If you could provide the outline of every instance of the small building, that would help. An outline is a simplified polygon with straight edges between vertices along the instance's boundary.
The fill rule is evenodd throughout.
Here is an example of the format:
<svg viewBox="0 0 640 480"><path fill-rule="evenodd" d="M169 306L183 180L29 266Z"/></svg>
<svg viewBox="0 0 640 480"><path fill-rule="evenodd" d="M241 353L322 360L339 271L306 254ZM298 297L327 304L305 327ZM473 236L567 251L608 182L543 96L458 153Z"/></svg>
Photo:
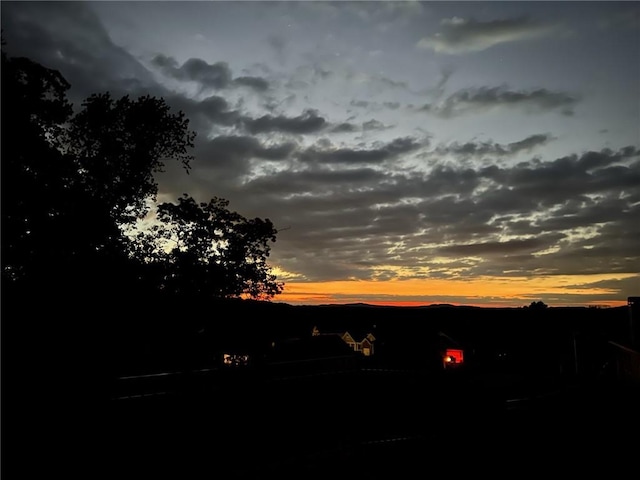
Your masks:
<svg viewBox="0 0 640 480"><path fill-rule="evenodd" d="M444 370L461 367L464 363L464 350L461 344L450 336L439 330L438 335L440 341L439 345Z"/></svg>
<svg viewBox="0 0 640 480"><path fill-rule="evenodd" d="M365 356L372 356L374 353L374 344L376 340L375 336L370 332L364 333L354 338L354 335L348 331L340 332L321 332L316 325L312 330L312 336L337 336L341 338L354 352L358 352ZM356 340L356 338L360 338L360 340Z"/></svg>

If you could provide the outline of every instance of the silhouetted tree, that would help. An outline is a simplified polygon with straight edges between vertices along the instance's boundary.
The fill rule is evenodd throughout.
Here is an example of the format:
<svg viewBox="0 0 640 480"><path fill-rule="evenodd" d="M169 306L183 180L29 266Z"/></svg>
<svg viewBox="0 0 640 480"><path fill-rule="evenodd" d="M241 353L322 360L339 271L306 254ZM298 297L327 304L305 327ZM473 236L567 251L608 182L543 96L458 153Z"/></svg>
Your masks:
<svg viewBox="0 0 640 480"><path fill-rule="evenodd" d="M113 98L109 93L95 94L86 99L76 114L65 96L70 86L60 73L25 58L10 58L2 49L2 278L11 284L70 285L94 290L123 283L128 272L130 281L150 281L152 286L176 293L204 293L218 298L246 296L267 299L283 291L266 262L276 231L269 220L247 219L227 209L228 201L217 198L199 206L187 195L176 204L162 204L157 212L160 225L150 233L131 237L129 227L148 213L148 205L156 200L158 188L154 175L163 170L166 161L179 161L188 173L193 156L189 152L195 137L183 112L173 113L163 99L149 96ZM172 241L177 243L166 251L163 242Z"/></svg>
<svg viewBox="0 0 640 480"><path fill-rule="evenodd" d="M188 171L192 157L186 151L192 147L195 133L188 130L189 122L181 111L174 115L163 99L147 96L131 99L127 95L115 101L108 93L91 95L82 105L83 109L71 119L61 138L61 146L73 159L78 169L78 180L91 195L99 200L118 224L127 224L144 217L148 210L147 200L156 198L157 184L154 179L154 173L162 171L166 160L179 160Z"/></svg>
<svg viewBox="0 0 640 480"><path fill-rule="evenodd" d="M44 67L26 58L11 58L2 50L2 188L2 245L3 281L22 278L40 261L45 250L51 255L57 237L54 225L62 212L71 205L70 181L73 175L73 164L50 143L61 132L61 125L72 115L72 108L66 98L66 91L70 86L58 72Z"/></svg>
<svg viewBox="0 0 640 480"><path fill-rule="evenodd" d="M532 309L533 310L543 310L549 307L543 302L541 301L532 301L528 308Z"/></svg>
<svg viewBox="0 0 640 480"><path fill-rule="evenodd" d="M108 93L90 96L75 115L66 97L69 85L61 74L25 58L11 58L2 50L2 238L3 280L14 282L44 277L48 281L83 277L96 269L98 262L104 268L126 260L127 237L122 233L122 227L145 215L147 202L154 199L158 189L152 174L162 169L164 161L176 159L188 169L190 157L186 150L193 145L194 133L188 130L188 122L182 112L172 114L163 99L145 96L134 100L126 97L114 101Z"/></svg>
<svg viewBox="0 0 640 480"><path fill-rule="evenodd" d="M269 299L283 291L283 283L277 282L267 262L270 252L270 242L275 242L277 231L269 219L248 219L228 209L229 201L215 197L207 203L198 203L186 194L175 203L164 203L158 206L157 218L161 223L148 232L139 234L134 256L154 271L158 288L175 294L198 294L206 297L225 298L236 298L244 295L256 299Z"/></svg>

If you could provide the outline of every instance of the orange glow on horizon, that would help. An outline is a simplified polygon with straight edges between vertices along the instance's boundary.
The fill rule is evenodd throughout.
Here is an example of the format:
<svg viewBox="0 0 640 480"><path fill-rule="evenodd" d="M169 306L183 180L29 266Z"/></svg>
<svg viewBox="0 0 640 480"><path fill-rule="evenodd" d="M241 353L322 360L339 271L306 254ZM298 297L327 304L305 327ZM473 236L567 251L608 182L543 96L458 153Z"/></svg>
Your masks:
<svg viewBox="0 0 640 480"><path fill-rule="evenodd" d="M332 304L362 303L384 306L421 306L433 304L448 304L487 307L520 307L540 298L552 296L558 301L548 302L554 306L595 305L609 307L626 305L626 296L620 294L617 290L592 286L597 282L608 280L617 280L638 276L634 274L600 274L598 275L566 275L527 277L481 277L466 279L416 279L381 281L359 281L303 282L285 282L284 292L276 297L276 301L294 304ZM593 300L599 295L620 296L621 300Z"/></svg>

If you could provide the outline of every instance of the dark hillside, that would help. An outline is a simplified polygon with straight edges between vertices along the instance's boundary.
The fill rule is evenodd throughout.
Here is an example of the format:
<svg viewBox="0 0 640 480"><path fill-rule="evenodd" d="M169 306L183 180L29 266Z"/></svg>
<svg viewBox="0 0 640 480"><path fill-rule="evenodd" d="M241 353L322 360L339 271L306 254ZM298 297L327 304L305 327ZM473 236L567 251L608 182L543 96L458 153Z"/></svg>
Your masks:
<svg viewBox="0 0 640 480"><path fill-rule="evenodd" d="M228 301L204 302L191 299L165 298L121 310L113 317L102 316L102 327L112 340L113 366L119 370L153 368L179 368L185 364L206 365L214 362L213 353L222 348L237 348L264 353L273 343L289 339L310 337L314 326L324 333L349 332L356 336L371 333L375 336L377 362L398 368L423 368L441 340L440 331L466 350L469 361L490 362L496 354L505 354L565 371L574 368L576 350L592 359L581 359L590 369L597 368L602 349L609 340L624 344L628 342L629 320L627 308L547 308L539 311L526 308L507 308L503 309L445 306L423 307L328 306L296 306L279 303L247 301ZM154 367L143 364L151 359L159 364Z"/></svg>

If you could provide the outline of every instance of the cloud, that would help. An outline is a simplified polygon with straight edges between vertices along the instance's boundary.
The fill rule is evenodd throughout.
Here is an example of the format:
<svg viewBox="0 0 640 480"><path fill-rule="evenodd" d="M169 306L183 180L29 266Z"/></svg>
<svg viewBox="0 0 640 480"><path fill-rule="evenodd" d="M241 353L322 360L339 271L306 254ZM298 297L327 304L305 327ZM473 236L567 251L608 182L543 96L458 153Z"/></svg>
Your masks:
<svg viewBox="0 0 640 480"><path fill-rule="evenodd" d="M355 100L355 99L350 101L350 105L355 107L362 108L367 108L370 104L370 102L365 100Z"/></svg>
<svg viewBox="0 0 640 480"><path fill-rule="evenodd" d="M204 60L197 58L191 58L184 62L182 66L179 66L174 58L162 55L158 55L152 59L152 64L158 67L166 75L175 79L183 81L191 81L199 83L204 87L219 89L227 88L230 84L232 79L232 74L226 62L217 62L213 64L209 64Z"/></svg>
<svg viewBox="0 0 640 480"><path fill-rule="evenodd" d="M536 134L528 137L522 140L506 144L501 144L489 141L485 142L467 142L465 143L453 142L447 145L440 145L435 149L435 153L439 155L444 155L449 154L464 157L482 157L486 156L497 157L506 157L515 155L521 152L529 152L537 147L547 144L553 137L548 134Z"/></svg>
<svg viewBox="0 0 640 480"><path fill-rule="evenodd" d="M360 131L360 130L356 125L346 122L344 122L337 125L331 129L332 134L333 133L348 133Z"/></svg>
<svg viewBox="0 0 640 480"><path fill-rule="evenodd" d="M2 2L2 31L8 53L13 56L25 56L50 68L58 70L71 84L69 95L71 101L78 105L91 94L108 90L115 95L122 95L143 90L147 93L163 92L155 83L151 73L134 57L122 48L114 44L101 22L87 3L81 2Z"/></svg>
<svg viewBox="0 0 640 480"><path fill-rule="evenodd" d="M597 152L586 152L581 155L571 155L547 162L534 161L521 163L513 167L504 169L493 167L483 169L479 172L483 177L509 187L511 191L523 197L534 198L541 206L554 205L581 196L625 191L629 192L638 191L640 183L640 165L628 162L640 156L640 151L634 147L627 147L615 152L607 149Z"/></svg>
<svg viewBox="0 0 640 480"><path fill-rule="evenodd" d="M315 109L307 109L300 115L296 117L265 115L255 119L247 117L243 119L243 124L248 131L253 134L277 132L300 134L316 133L324 129L327 125L325 118L321 117Z"/></svg>
<svg viewBox="0 0 640 480"><path fill-rule="evenodd" d="M535 148L539 146L547 144L547 143L554 138L549 134L536 134L519 141L510 143L506 146L506 150L511 154L518 153L522 151L530 151Z"/></svg>
<svg viewBox="0 0 640 480"><path fill-rule="evenodd" d="M624 276L622 275L618 278L612 278L581 284L567 285L566 289L590 289L592 288L610 290L611 293L598 295L604 300L620 300L620 292L636 292L638 287L640 284L640 275L630 276ZM577 298L577 303L581 302L581 300Z"/></svg>
<svg viewBox="0 0 640 480"><path fill-rule="evenodd" d="M233 80L233 85L238 85L250 87L259 92L263 92L269 89L269 82L264 79L260 77L250 76L244 76L242 77L238 77Z"/></svg>
<svg viewBox="0 0 640 480"><path fill-rule="evenodd" d="M526 113L536 113L552 111L558 111L562 114L568 116L573 115L573 108L580 100L579 96L561 92L556 92L541 88L530 90L512 90L505 86L497 87L483 87L460 90L451 95L438 105L426 104L421 110L435 114L443 118L447 118L469 113L479 113L498 108L520 108Z"/></svg>
<svg viewBox="0 0 640 480"><path fill-rule="evenodd" d="M423 143L419 142L412 138L408 137L397 138L388 143L377 148L363 149L340 148L334 149L318 149L315 147L311 147L299 155L302 162L312 162L324 164L378 164L397 157L400 155L414 151L422 147Z"/></svg>
<svg viewBox="0 0 640 480"><path fill-rule="evenodd" d="M555 274L587 274L637 271L640 253L636 238L640 235L640 225L636 220L640 212L640 150L636 147L587 152L546 161L535 160L510 166L466 167L459 165L436 165L430 172L373 169L395 152L409 150L420 142L410 138L390 148L391 143L360 150L318 145L303 151L295 150L288 161L297 159L300 163L288 170L255 178L243 186L244 199L257 199L277 224L292 227L278 239L278 245L286 254L280 265L311 279L337 279L336 272L358 279L369 279L380 275L399 278L408 275L464 278L477 275L530 276L545 272ZM536 144L536 138L506 145Z"/></svg>
<svg viewBox="0 0 640 480"><path fill-rule="evenodd" d="M366 131L385 130L393 127L386 125L379 121L375 119L370 120L362 123L362 131Z"/></svg>
<svg viewBox="0 0 640 480"><path fill-rule="evenodd" d="M233 127L241 121L242 117L241 112L231 109L226 99L220 96L214 95L207 97L202 100L196 100L174 93L168 93L164 95L167 104L177 111L180 110L184 112L186 117L190 123L190 128L205 136L211 131L212 127L216 126Z"/></svg>
<svg viewBox="0 0 640 480"><path fill-rule="evenodd" d="M393 128L393 126L383 124L383 123L376 119L372 119L361 123L360 127L351 123L345 122L338 124L329 131L335 133L344 133L361 132L378 131L385 130Z"/></svg>
<svg viewBox="0 0 640 480"><path fill-rule="evenodd" d="M562 234L554 234L552 235L545 235L529 238L503 241L483 242L467 244L459 244L443 247L438 249L438 253L445 255L458 256L481 256L494 255L505 256L514 253L528 252L529 253L548 248L550 244L553 244L566 236Z"/></svg>
<svg viewBox="0 0 640 480"><path fill-rule="evenodd" d="M285 143L273 146L266 146L254 137L244 136L218 136L208 142L207 153L213 157L213 161L219 157L227 157L234 156L248 158L252 157L269 160L282 160L289 157L296 147L295 143Z"/></svg>
<svg viewBox="0 0 640 480"><path fill-rule="evenodd" d="M379 102L366 100L362 100L352 99L349 103L349 107L354 107L358 109L362 109L365 111L370 113L377 112L393 110L397 110L401 107L401 103L396 101L389 101Z"/></svg>
<svg viewBox="0 0 640 480"><path fill-rule="evenodd" d="M482 51L499 44L528 40L547 36L559 30L558 25L535 21L525 16L516 18L487 21L478 21L472 18L465 19L459 17L445 18L440 23L441 31L427 37L422 38L417 44L418 48L431 49L438 53L457 54Z"/></svg>
<svg viewBox="0 0 640 480"><path fill-rule="evenodd" d="M432 87L427 88L421 93L435 99L439 99L445 92L446 86L454 72L454 68L450 66L446 66L441 70L440 77L437 83Z"/></svg>
<svg viewBox="0 0 640 480"><path fill-rule="evenodd" d="M180 66L174 58L166 56L162 54L158 54L151 61L152 65L158 67L163 74L171 78L181 81L189 81L198 83L204 88L209 88L218 90L228 88L234 86L246 86L251 88L258 92L262 92L268 89L269 83L264 79L260 77L244 76L233 79L232 73L227 62L218 62L210 64L199 58L191 58L187 60Z"/></svg>
<svg viewBox="0 0 640 480"><path fill-rule="evenodd" d="M294 142L275 142L265 143L254 137L243 135L221 135L211 138L196 138L195 160L192 164L192 169L189 176L181 175L177 168L169 167L167 173L159 176L160 188L163 198L173 199L186 191L196 198L205 201L210 199L214 195L227 198L239 189L244 181L246 176L251 175L255 166L270 162L281 162L289 160L298 147ZM242 202L237 203L242 207Z"/></svg>
<svg viewBox="0 0 640 480"><path fill-rule="evenodd" d="M303 166L294 170L286 170L253 179L246 184L247 191L254 195L269 195L278 207L291 203L295 203L291 212L295 218L302 210L308 213L319 212L325 214L334 208L339 208L345 197L352 188L361 188L372 182L377 184L385 181L385 174L369 167L358 167L346 170L342 170L318 168L309 168ZM350 205L354 208L366 208L370 206L366 197L360 201L354 198Z"/></svg>

